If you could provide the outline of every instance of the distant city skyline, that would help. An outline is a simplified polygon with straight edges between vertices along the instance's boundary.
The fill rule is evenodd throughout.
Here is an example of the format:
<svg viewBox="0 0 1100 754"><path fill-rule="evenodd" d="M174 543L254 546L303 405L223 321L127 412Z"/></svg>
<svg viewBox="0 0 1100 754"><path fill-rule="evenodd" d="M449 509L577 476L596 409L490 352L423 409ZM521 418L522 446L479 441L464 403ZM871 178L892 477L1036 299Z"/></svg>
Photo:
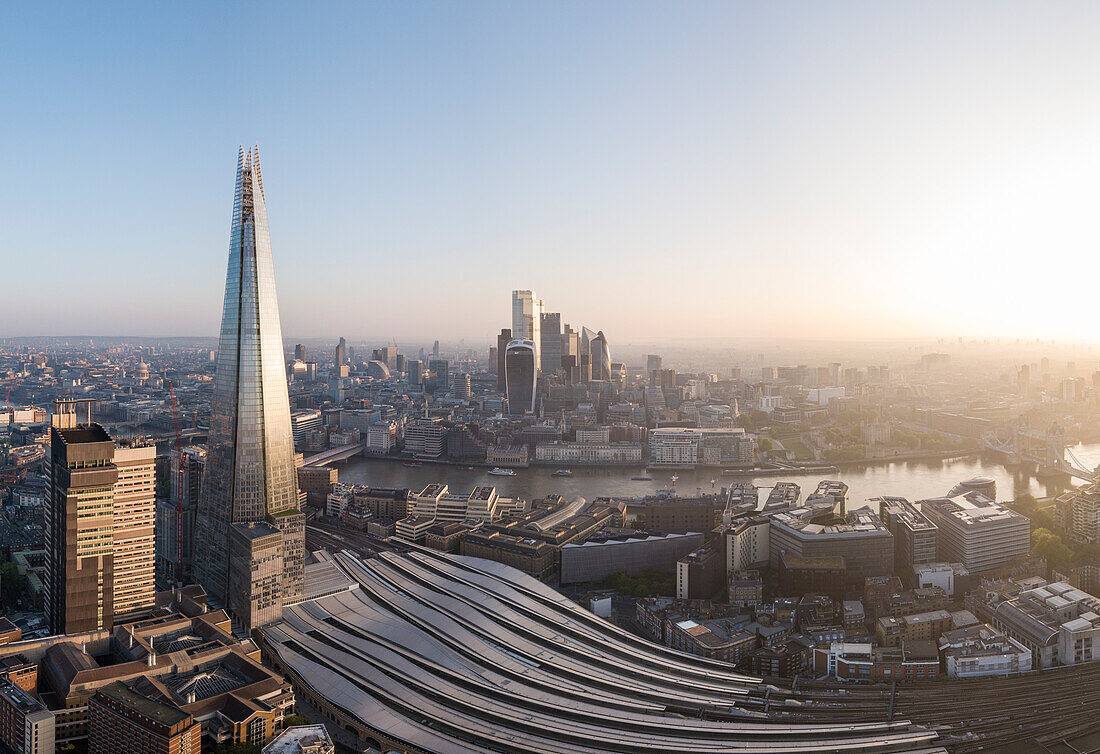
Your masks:
<svg viewBox="0 0 1100 754"><path fill-rule="evenodd" d="M220 287L207 272L223 258L226 226L224 165L241 140L260 142L271 177L284 330L294 338L372 335L491 341L509 322L509 292L527 287L578 322L597 322L618 343L680 336L852 338L976 335L1092 339L1090 261L1099 238L1094 216L1100 109L1093 92L1100 66L1094 35L1100 8L1091 3L979 2L966 4L523 4L279 6L182 8L132 4L94 11L76 4L10 8L5 15L6 120L0 146L0 274L16 284L0 302L0 335L204 336L217 334ZM56 305L31 305L36 286L49 287Z"/></svg>

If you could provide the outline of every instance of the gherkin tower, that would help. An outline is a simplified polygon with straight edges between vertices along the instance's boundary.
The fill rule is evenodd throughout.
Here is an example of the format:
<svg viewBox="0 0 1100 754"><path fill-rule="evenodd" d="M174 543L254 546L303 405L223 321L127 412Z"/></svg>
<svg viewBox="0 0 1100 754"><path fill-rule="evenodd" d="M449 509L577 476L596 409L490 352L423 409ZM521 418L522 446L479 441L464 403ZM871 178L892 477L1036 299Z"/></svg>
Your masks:
<svg viewBox="0 0 1100 754"><path fill-rule="evenodd" d="M248 630L281 619L283 605L301 595L304 557L304 519L300 511L282 337L258 147L246 152L239 150L223 314L216 367L210 433L203 486L197 512L194 561L195 577L213 600L226 606Z"/></svg>

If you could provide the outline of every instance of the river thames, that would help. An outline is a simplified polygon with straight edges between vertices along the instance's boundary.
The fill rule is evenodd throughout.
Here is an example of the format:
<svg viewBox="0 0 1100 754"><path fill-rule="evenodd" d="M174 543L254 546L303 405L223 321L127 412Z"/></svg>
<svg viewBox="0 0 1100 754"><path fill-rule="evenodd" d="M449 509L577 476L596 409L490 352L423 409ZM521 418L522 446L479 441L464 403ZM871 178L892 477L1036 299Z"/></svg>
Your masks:
<svg viewBox="0 0 1100 754"><path fill-rule="evenodd" d="M841 468L840 472L749 477L720 476L713 470L678 470L677 494L688 496L700 489L709 491L737 481L751 480L760 487L769 487L777 481L792 481L800 485L804 496L813 491L819 481L825 478L839 479L849 485L849 508L860 507L869 497L898 496L916 500L944 495L957 483L976 476L992 477L996 482L998 500L1010 500L1026 493L1038 497L1055 495L1065 490L1070 481L1063 477L1038 479L1032 474L1006 469L992 454L950 460L893 462ZM490 476L487 469L435 464L407 467L396 461L356 458L338 466L340 482L383 487L421 489L424 485L435 482L445 482L455 491L465 491L482 484L496 485L501 495L536 500L555 493L570 499L581 497L589 500L608 496L624 498L643 496L670 486L671 471L646 472L639 468L572 468L572 477L553 477L554 467L540 466L517 470L517 477ZM1100 443L1072 447L1073 455L1090 468L1100 462ZM632 476L651 476L652 481L635 481Z"/></svg>

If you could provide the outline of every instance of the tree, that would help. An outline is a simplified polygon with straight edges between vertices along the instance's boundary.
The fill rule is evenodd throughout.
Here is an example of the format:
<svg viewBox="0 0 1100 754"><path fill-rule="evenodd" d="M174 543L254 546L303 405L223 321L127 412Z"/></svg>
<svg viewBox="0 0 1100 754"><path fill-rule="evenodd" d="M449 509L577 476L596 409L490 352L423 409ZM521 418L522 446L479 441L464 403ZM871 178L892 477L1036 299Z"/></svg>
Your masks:
<svg viewBox="0 0 1100 754"><path fill-rule="evenodd" d="M0 566L0 600L6 606L13 606L26 590L26 577L20 574L14 563L10 561L4 561Z"/></svg>
<svg viewBox="0 0 1100 754"><path fill-rule="evenodd" d="M220 745L213 750L213 754L261 754L261 749L258 745L247 743L237 743L235 744L226 744Z"/></svg>
<svg viewBox="0 0 1100 754"><path fill-rule="evenodd" d="M1074 553L1072 549L1063 543L1062 538L1047 528L1039 528L1032 531L1031 544L1032 552L1036 555L1045 558L1050 566L1055 567L1069 565L1074 559Z"/></svg>
<svg viewBox="0 0 1100 754"><path fill-rule="evenodd" d="M628 594L635 597L672 596L674 592L674 580L672 575L658 569L649 569L636 576L630 576L624 571L618 571L605 579L604 586L612 589L621 594Z"/></svg>
<svg viewBox="0 0 1100 754"><path fill-rule="evenodd" d="M767 452L771 451L775 447L773 442L770 438L762 437L758 439L758 449L763 452Z"/></svg>
<svg viewBox="0 0 1100 754"><path fill-rule="evenodd" d="M1029 510L1035 508L1037 501L1035 497L1027 493L1025 493L1016 497L1014 504L1016 508L1022 511Z"/></svg>

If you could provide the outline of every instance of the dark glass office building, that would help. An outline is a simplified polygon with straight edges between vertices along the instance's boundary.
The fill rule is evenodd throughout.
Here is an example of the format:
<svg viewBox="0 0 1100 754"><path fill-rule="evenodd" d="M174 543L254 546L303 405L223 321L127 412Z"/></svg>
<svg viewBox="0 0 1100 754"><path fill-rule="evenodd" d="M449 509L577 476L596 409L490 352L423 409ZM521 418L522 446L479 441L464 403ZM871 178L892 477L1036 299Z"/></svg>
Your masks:
<svg viewBox="0 0 1100 754"><path fill-rule="evenodd" d="M519 415L529 412L533 413L535 409L536 387L537 381L536 350L533 341L526 339L515 339L508 344L505 360L506 381L509 413Z"/></svg>

